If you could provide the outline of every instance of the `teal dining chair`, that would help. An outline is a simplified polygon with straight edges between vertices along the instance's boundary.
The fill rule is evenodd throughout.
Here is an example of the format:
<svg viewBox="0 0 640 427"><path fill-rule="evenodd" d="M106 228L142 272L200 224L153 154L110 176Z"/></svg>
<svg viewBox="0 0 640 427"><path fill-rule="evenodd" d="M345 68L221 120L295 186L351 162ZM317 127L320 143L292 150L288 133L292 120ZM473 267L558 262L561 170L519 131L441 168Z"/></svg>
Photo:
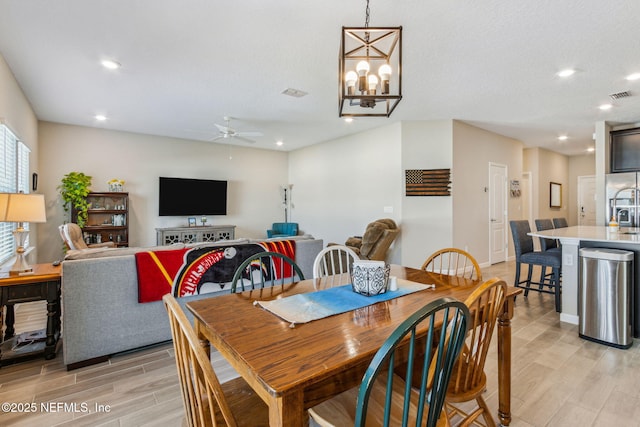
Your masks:
<svg viewBox="0 0 640 427"><path fill-rule="evenodd" d="M295 261L283 254L277 252L265 251L253 255L242 262L235 272L231 282L231 293L242 292L246 290L260 289L277 285L283 285L289 283L293 283L304 279L304 275L302 271Z"/></svg>
<svg viewBox="0 0 640 427"><path fill-rule="evenodd" d="M470 319L469 310L465 304L450 297L443 297L428 304L410 316L397 327L377 351L365 373L360 386L346 391L309 409L310 417L321 426L425 426L448 425L448 420L443 408L450 377L456 360L464 343ZM396 369L405 372L412 372L411 381L405 381L404 376L397 373Z"/></svg>

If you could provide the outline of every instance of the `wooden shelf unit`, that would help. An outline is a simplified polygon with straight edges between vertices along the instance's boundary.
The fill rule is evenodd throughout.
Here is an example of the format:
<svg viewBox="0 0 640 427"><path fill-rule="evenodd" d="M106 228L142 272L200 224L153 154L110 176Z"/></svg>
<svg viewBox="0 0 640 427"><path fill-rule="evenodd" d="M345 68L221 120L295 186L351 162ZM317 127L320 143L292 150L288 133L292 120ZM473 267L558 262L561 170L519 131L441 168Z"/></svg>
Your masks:
<svg viewBox="0 0 640 427"><path fill-rule="evenodd" d="M99 243L98 240L102 242L111 241L115 242L117 247L126 247L129 243L129 197L127 192L92 192L86 197L90 205L88 212L88 218L86 224L82 229L86 243ZM72 211L72 222L77 223L77 212L74 208Z"/></svg>

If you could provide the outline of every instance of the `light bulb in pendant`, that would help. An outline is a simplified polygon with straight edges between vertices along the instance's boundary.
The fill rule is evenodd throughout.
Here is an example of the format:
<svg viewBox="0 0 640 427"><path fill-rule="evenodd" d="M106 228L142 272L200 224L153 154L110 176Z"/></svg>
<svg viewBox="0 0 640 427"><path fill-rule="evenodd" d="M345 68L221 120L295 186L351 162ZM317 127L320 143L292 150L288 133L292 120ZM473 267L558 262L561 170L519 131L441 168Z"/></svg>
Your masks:
<svg viewBox="0 0 640 427"><path fill-rule="evenodd" d="M378 77L374 74L370 74L368 77L368 93L371 95L375 95L378 83Z"/></svg>
<svg viewBox="0 0 640 427"><path fill-rule="evenodd" d="M347 72L345 77L345 81L347 89L347 94L350 95L354 95L355 93L355 86L358 79L358 75L355 71L351 70L351 71Z"/></svg>
<svg viewBox="0 0 640 427"><path fill-rule="evenodd" d="M389 85L390 77L392 73L392 70L389 64L384 64L379 68L378 73L379 74L381 81L381 93L384 94L388 94L389 92Z"/></svg>
<svg viewBox="0 0 640 427"><path fill-rule="evenodd" d="M367 74L370 69L369 63L366 61L361 61L357 64L356 69L359 77L358 88L359 92L364 92L367 88Z"/></svg>

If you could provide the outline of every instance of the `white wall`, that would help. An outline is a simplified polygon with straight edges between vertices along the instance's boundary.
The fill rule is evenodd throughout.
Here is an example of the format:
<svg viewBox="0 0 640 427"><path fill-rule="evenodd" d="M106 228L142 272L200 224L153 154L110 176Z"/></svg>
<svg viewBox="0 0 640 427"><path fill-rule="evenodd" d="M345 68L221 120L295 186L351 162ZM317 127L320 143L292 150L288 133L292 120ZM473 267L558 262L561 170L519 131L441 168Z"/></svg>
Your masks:
<svg viewBox="0 0 640 427"><path fill-rule="evenodd" d="M583 176L595 175L595 153L588 153L583 155L569 157L569 188L568 211L568 219L569 225L578 225L578 216L579 212L578 205L578 177Z"/></svg>
<svg viewBox="0 0 640 427"><path fill-rule="evenodd" d="M533 212L534 218L546 218L565 217L569 221L569 204L575 200L576 194L570 194L569 175L569 157L547 150L540 148L531 148L525 150L524 157L524 169L532 172L533 190L534 199L533 202ZM562 200L560 208L550 208L550 182L560 183L562 186Z"/></svg>
<svg viewBox="0 0 640 427"><path fill-rule="evenodd" d="M323 238L326 242L344 243L349 236L362 235L367 223L380 218L392 218L398 223L403 216L401 186L402 178L400 144L400 124L392 124L377 129L292 151L289 155L289 183L293 184L291 218L306 232ZM398 264L401 260L399 241L404 238L402 232L392 250L390 261ZM385 212L384 207L390 207L394 212Z"/></svg>
<svg viewBox="0 0 640 427"><path fill-rule="evenodd" d="M402 175L398 190L402 197L402 265L419 268L429 255L439 249L452 246L453 204L451 196L405 196L404 181L404 170L411 169L452 169L453 156L452 141L452 120L443 120L441 121L411 121L402 123ZM452 170L452 176L456 172Z"/></svg>
<svg viewBox="0 0 640 427"><path fill-rule="evenodd" d="M37 119L33 111L29 102L2 56L0 54L0 123L4 124L10 128L22 142L26 144L31 150L30 159L30 173L39 172L39 151ZM45 224L32 224L30 230L30 244L35 247L38 240L39 231ZM38 254L37 249L28 254L28 263L33 263L38 262Z"/></svg>
<svg viewBox="0 0 640 427"><path fill-rule="evenodd" d="M539 199L539 209L537 218L569 217L569 212L568 207L570 198L569 183L569 157L543 149L537 149L540 155L539 162L538 176L539 182L539 190L537 194ZM550 182L560 183L562 192L561 208L550 208Z"/></svg>
<svg viewBox="0 0 640 427"><path fill-rule="evenodd" d="M32 151L30 162L33 167L33 170L37 170L38 162L38 138L37 119L28 100L24 95L19 85L5 61L0 54L0 120L10 128Z"/></svg>
<svg viewBox="0 0 640 427"><path fill-rule="evenodd" d="M284 152L185 140L45 122L41 122L39 131L41 163L40 182L48 204L47 213L48 220L39 241L42 247L41 258L46 261L61 258L62 246L57 227L66 220L57 187L64 175L72 171L82 172L93 177L91 189L95 191L108 191L107 181L114 178L126 180L124 188L130 194L130 246L151 246L156 244L155 228L186 225L187 217L159 217L157 213L158 205L158 176L228 180L228 216L208 216L209 224L236 224L236 236L257 238L266 237L266 231L272 223L282 221L283 215L279 186L287 182L288 168L288 154Z"/></svg>
<svg viewBox="0 0 640 427"><path fill-rule="evenodd" d="M606 218L606 188L605 177L609 170L609 150L611 126L607 122L601 121L595 123L595 164L596 186L596 193L600 196L596 198L596 225L604 225L608 224L608 218Z"/></svg>
<svg viewBox="0 0 640 427"><path fill-rule="evenodd" d="M443 247L468 245L469 249L480 262L489 262L488 222L488 203L484 187L488 185L488 161L509 165L509 178L519 179L522 172L522 143L469 125L448 120L437 121L407 121L294 151L289 156L290 181L293 185L293 218L311 233L325 237L325 242L343 243L349 236L362 234L367 223L378 218L389 217L397 221L402 230L400 236L393 245L389 261L412 267L419 267L430 254ZM405 196L405 169L440 169L452 169L452 196ZM509 200L509 213L517 211L518 201ZM393 213L384 212L384 207L392 207Z"/></svg>
<svg viewBox="0 0 640 427"><path fill-rule="evenodd" d="M489 210L489 193L485 191L489 184L489 162L507 166L507 180L522 180L523 145L520 141L490 132L462 122L454 121L453 128L453 246L463 249L467 248L480 264L488 263L490 259L489 229L490 225ZM508 220L524 218L522 198L507 196ZM509 241L509 253L513 254L513 244ZM507 223L506 233L510 236L511 231Z"/></svg>

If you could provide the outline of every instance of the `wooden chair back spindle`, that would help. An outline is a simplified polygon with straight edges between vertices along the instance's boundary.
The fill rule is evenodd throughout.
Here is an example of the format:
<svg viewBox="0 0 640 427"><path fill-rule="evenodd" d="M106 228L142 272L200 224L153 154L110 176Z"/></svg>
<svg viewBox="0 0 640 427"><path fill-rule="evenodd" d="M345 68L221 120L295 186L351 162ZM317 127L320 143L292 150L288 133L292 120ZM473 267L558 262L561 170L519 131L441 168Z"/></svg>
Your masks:
<svg viewBox="0 0 640 427"><path fill-rule="evenodd" d="M477 280L482 280L482 274L479 265L473 256L466 251L456 248L444 248L433 253L423 264L421 269L432 273L457 276Z"/></svg>

